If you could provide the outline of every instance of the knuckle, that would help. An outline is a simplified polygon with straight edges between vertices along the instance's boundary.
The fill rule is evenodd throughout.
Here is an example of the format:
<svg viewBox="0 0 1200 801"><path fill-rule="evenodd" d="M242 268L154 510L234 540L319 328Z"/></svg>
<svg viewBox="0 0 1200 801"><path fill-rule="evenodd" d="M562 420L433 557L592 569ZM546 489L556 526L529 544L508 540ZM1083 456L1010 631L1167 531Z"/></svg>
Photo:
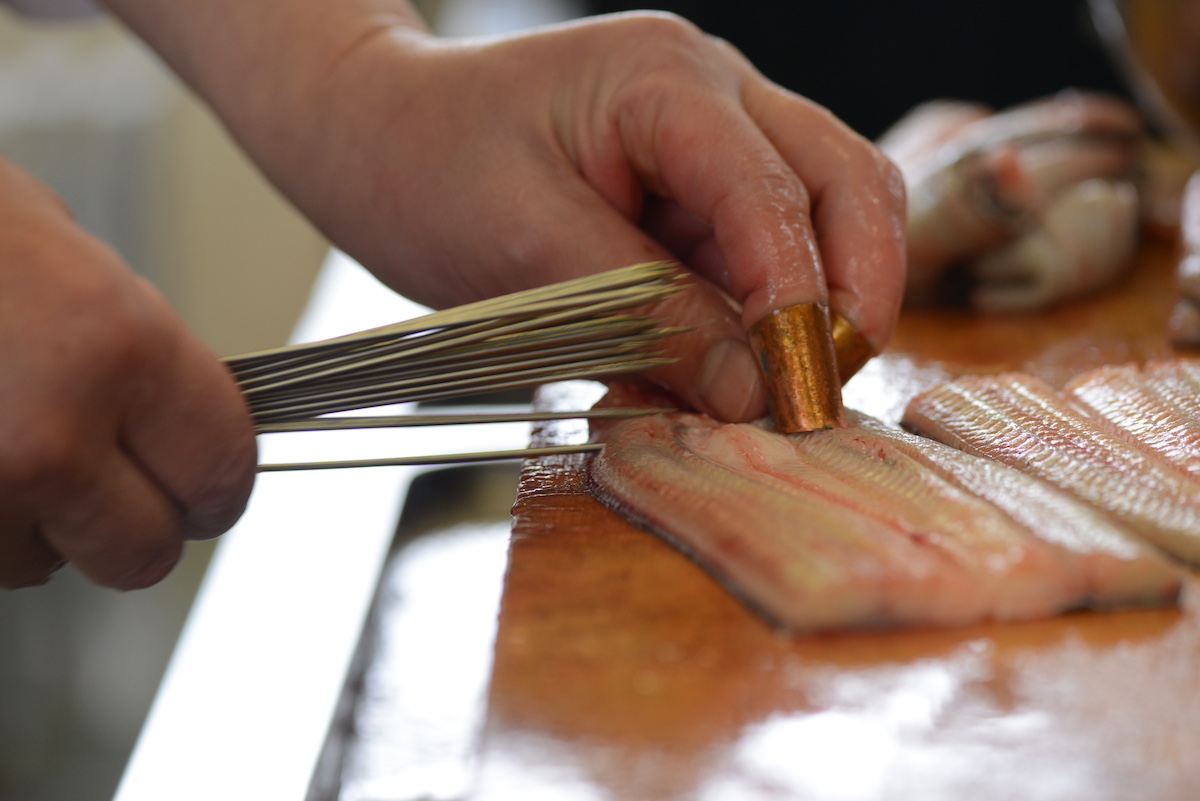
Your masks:
<svg viewBox="0 0 1200 801"><path fill-rule="evenodd" d="M155 309L130 297L127 288L106 285L96 288L89 306L88 319L84 321L90 338L88 358L104 372L122 376L131 374L151 360L152 356L163 346L165 330Z"/></svg>
<svg viewBox="0 0 1200 801"><path fill-rule="evenodd" d="M235 445L224 449L224 458L199 479L195 488L188 493L184 522L184 536L189 539L208 539L224 533L235 523L245 509L254 484L257 471L257 447L252 437L245 445Z"/></svg>
<svg viewBox="0 0 1200 801"><path fill-rule="evenodd" d="M536 200L525 205L520 219L511 224L489 232L492 236L491 246L501 262L513 268L504 272L510 275L520 275L524 284L530 286L549 283L557 279L556 271L561 261L563 242L556 232L566 230L570 217L579 207L574 204L547 204ZM511 287L498 284L487 289L491 290L512 291Z"/></svg>
<svg viewBox="0 0 1200 801"><path fill-rule="evenodd" d="M624 15L625 24L636 27L639 34L649 41L665 45L694 46L709 38L698 27L680 15L667 11L656 11L646 10Z"/></svg>
<svg viewBox="0 0 1200 801"><path fill-rule="evenodd" d="M628 43L635 55L632 63L637 67L631 71L637 85L678 92L698 82L697 89L722 82L732 65L738 65L738 75L745 60L732 44L709 35L688 20L670 12L648 11L625 15L620 22L628 27L620 33L621 40Z"/></svg>
<svg viewBox="0 0 1200 801"><path fill-rule="evenodd" d="M781 161L767 161L755 176L755 180L750 185L764 197L773 198L775 203L784 202L798 209L805 215L811 213L811 198L807 188L803 182L787 164Z"/></svg>
<svg viewBox="0 0 1200 801"><path fill-rule="evenodd" d="M894 209L897 214L904 214L907 191L903 172L891 159L871 142L860 138L859 142L861 147L847 151L845 159L846 175L860 191L874 198L879 202Z"/></svg>
<svg viewBox="0 0 1200 801"><path fill-rule="evenodd" d="M77 485L87 459L87 452L77 427L68 419L61 417L41 417L10 428L0 451L0 485L19 496L41 497L48 489Z"/></svg>

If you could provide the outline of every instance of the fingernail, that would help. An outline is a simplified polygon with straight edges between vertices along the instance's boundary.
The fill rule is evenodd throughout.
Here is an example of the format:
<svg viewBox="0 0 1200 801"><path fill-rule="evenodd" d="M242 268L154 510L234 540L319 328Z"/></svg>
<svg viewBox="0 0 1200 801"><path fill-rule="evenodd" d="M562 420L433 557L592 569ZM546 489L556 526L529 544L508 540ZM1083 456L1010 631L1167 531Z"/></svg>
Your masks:
<svg viewBox="0 0 1200 801"><path fill-rule="evenodd" d="M800 433L844 425L839 379L828 311L822 304L809 302L797 304L768 314L751 328L750 339L759 355L772 413L778 430L783 433Z"/></svg>
<svg viewBox="0 0 1200 801"><path fill-rule="evenodd" d="M754 355L747 343L736 339L726 339L711 347L703 360L700 388L700 399L703 406L714 415L724 420L743 422L762 416L767 406L764 384Z"/></svg>

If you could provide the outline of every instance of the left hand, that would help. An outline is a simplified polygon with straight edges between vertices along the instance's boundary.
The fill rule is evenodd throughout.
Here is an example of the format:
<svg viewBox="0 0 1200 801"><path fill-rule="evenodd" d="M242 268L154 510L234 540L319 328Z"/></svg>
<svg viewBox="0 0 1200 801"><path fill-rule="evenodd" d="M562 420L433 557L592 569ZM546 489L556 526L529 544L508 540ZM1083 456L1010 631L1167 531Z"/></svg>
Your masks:
<svg viewBox="0 0 1200 801"><path fill-rule="evenodd" d="M891 333L903 279L901 183L887 160L823 109L767 82L734 50L673 17L624 15L481 43L411 42L410 33L382 32L342 61L314 100L309 144L273 170L282 187L358 259L401 293L438 308L651 259L676 257L697 274L691 290L654 311L668 323L695 329L670 344L681 362L650 374L690 405L725 419L749 420L767 411L758 371L743 331L770 311L801 301L826 301L881 348Z"/></svg>
<svg viewBox="0 0 1200 801"><path fill-rule="evenodd" d="M200 34L176 25L156 38L169 59L178 36L192 57L173 61L214 106L267 174L342 248L403 294L437 308L638 262L675 256L696 274L689 290L652 311L666 323L695 329L671 342L680 362L650 375L687 403L726 420L748 420L766 413L765 391L744 330L771 311L801 302L826 302L881 350L892 332L903 287L903 184L893 166L872 146L820 107L768 82L734 49L668 14L617 15L488 40L438 41L389 0L290 0L278 3L214 0L224 17L201 6ZM139 0L111 0L153 16L169 13ZM301 12L321 21L299 26L288 23ZM203 40L219 49L204 56Z"/></svg>

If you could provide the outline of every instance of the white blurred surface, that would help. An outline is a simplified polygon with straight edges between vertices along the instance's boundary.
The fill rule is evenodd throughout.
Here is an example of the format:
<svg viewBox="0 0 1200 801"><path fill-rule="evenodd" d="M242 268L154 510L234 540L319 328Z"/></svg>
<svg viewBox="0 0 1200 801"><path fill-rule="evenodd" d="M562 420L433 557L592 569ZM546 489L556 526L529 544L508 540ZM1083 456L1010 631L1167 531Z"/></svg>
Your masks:
<svg viewBox="0 0 1200 801"><path fill-rule="evenodd" d="M583 10L583 3L572 0L443 0L439 5L436 28L440 34L448 36L498 34L561 21L579 16Z"/></svg>
<svg viewBox="0 0 1200 801"><path fill-rule="evenodd" d="M207 801L211 799L304 799L335 713L399 517L405 491L417 471L410 467L262 474L243 520L223 537L118 792L118 801ZM501 427L478 426L456 436L444 429L416 428L389 430L308 433L262 438L262 462L313 461L395 454L452 453L463 449L463 437L469 437L471 450L522 447L526 434ZM298 328L296 341L310 341L412 316L421 308L391 293L347 258L334 252L323 269L313 300Z"/></svg>
<svg viewBox="0 0 1200 801"><path fill-rule="evenodd" d="M145 48L105 17L69 22L19 21L0 8L0 153L46 181L65 199L82 225L114 246L132 267L156 284L187 323L215 352L225 355L278 345L288 337L329 248L235 151L224 132ZM158 587L128 595L95 588L67 569L45 587L0 595L0 801L88 801L111 798L209 560L212 543L192 544L179 568ZM569 16L574 8L548 0L453 0L420 4L432 10L444 5L455 33L494 33ZM295 476L263 482L302 495L307 479ZM330 512L320 495L312 495L313 518ZM359 307L354 328L371 326L370 312ZM319 323L304 323L300 336L320 337Z"/></svg>

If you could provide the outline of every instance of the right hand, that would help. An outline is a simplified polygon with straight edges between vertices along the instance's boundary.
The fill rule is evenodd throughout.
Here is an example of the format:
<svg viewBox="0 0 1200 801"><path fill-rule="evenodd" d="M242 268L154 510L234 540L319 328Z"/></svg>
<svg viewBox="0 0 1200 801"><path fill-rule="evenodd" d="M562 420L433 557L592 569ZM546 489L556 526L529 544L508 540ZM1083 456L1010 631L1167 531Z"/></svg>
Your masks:
<svg viewBox="0 0 1200 801"><path fill-rule="evenodd" d="M124 590L152 585L166 575L180 557L183 540L217 536L241 515L253 484L257 454L252 424L240 392L224 367L184 326L150 285L133 274L112 251L74 224L64 205L49 189L6 161L0 160L0 587L13 588L43 583L66 561L97 583Z"/></svg>

